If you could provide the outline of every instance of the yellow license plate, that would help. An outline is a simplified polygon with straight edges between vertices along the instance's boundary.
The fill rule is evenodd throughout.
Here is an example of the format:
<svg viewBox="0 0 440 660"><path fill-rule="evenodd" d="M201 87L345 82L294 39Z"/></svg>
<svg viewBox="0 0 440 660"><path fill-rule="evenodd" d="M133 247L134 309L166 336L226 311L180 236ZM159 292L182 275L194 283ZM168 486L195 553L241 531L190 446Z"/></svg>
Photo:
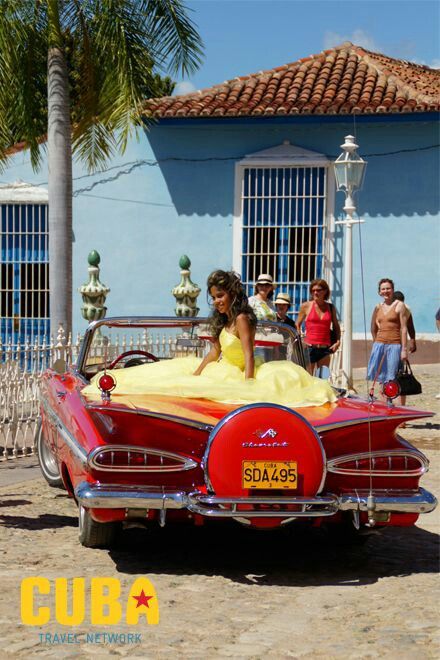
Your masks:
<svg viewBox="0 0 440 660"><path fill-rule="evenodd" d="M289 461L243 461L242 468L242 484L243 488L254 489L297 489L297 462Z"/></svg>

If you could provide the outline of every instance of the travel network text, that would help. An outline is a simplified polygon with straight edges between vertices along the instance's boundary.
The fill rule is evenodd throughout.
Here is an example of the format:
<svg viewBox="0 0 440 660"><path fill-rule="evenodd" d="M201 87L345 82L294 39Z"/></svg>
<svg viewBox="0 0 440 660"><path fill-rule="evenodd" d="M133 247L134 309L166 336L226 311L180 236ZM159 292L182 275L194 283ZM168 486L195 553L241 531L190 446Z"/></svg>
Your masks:
<svg viewBox="0 0 440 660"><path fill-rule="evenodd" d="M98 644L103 643L112 644L130 644L141 643L142 639L141 634L137 633L117 633L95 632L93 633L39 633L39 639L40 643L49 645L66 644L76 644L85 643Z"/></svg>

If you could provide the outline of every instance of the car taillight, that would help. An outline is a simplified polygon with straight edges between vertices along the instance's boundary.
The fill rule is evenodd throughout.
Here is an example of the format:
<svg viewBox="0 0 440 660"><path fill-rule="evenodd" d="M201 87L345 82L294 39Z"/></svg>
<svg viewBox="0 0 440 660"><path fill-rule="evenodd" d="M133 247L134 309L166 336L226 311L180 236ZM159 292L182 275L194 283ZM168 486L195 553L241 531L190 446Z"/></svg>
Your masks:
<svg viewBox="0 0 440 660"><path fill-rule="evenodd" d="M384 384L382 390L383 394L389 399L395 399L400 393L400 387L397 381L389 381L385 383Z"/></svg>
<svg viewBox="0 0 440 660"><path fill-rule="evenodd" d="M188 470L196 467L197 463L190 458L169 452L162 451L150 448L129 447L118 445L100 447L92 451L88 458L88 462L91 468L100 470L158 472L164 472Z"/></svg>
<svg viewBox="0 0 440 660"><path fill-rule="evenodd" d="M400 477L419 476L428 470L429 463L423 455L413 452L397 450L390 450L387 452L379 452L365 453L347 456L342 456L329 460L327 466L328 472L344 475L365 476L372 474L374 476L395 476Z"/></svg>
<svg viewBox="0 0 440 660"><path fill-rule="evenodd" d="M147 454L143 452L123 451L119 450L117 451L110 451L97 453L93 461L100 466L132 466L147 465Z"/></svg>

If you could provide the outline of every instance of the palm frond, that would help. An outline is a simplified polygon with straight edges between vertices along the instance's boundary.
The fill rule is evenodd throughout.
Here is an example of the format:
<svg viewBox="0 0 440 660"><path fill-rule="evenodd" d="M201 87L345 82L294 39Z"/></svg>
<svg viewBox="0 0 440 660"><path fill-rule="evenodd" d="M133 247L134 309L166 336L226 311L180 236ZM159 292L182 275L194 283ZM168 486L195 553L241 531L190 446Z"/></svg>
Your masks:
<svg viewBox="0 0 440 660"><path fill-rule="evenodd" d="M173 73L189 74L195 71L203 61L203 43L196 30L196 26L188 17L189 10L181 0L141 0L140 7L146 18L146 26L155 49L162 57L164 62L169 61L168 69Z"/></svg>
<svg viewBox="0 0 440 660"><path fill-rule="evenodd" d="M32 166L36 168L41 164L39 137L46 132L47 116L45 109L46 81L46 52L44 31L41 24L41 17L37 3L19 1L4 4L0 13L0 50L1 56L0 79L0 123L3 127L2 132L1 148L3 153L16 142L24 142L30 149ZM5 143L5 136L11 141L9 145ZM18 9L22 10L20 15Z"/></svg>
<svg viewBox="0 0 440 660"><path fill-rule="evenodd" d="M86 127L74 138L72 146L75 156L87 165L88 171L93 172L101 170L110 157L116 153L117 147L114 135L114 131L100 122L93 122Z"/></svg>
<svg viewBox="0 0 440 660"><path fill-rule="evenodd" d="M194 70L201 62L202 43L183 3L179 0L0 0L0 159L5 158L8 147L17 142L25 142L30 149L32 164L37 167L41 160L41 136L47 132L47 60L48 46L56 38L57 46L63 53L68 72L70 97L70 116L73 127L73 144L77 156L86 162L88 168L100 167L116 150L124 150L131 135L136 134L143 121L141 117L142 102L147 98L172 93L174 82L159 76L158 71L169 69L187 72ZM49 27L51 21L57 25Z"/></svg>

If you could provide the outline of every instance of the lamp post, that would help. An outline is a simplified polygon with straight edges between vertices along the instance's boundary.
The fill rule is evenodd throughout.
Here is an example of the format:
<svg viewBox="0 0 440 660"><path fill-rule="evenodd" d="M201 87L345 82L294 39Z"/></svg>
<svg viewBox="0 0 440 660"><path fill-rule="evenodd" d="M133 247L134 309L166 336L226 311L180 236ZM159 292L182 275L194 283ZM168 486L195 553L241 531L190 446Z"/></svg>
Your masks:
<svg viewBox="0 0 440 660"><path fill-rule="evenodd" d="M337 189L345 192L345 203L343 209L345 213L345 220L338 221L334 224L340 224L345 226L344 272L344 301L343 310L344 338L342 352L342 368L347 388L352 388L352 363L351 359L352 343L352 225L364 222L360 219L354 220L353 218L356 208L353 198L354 193L362 187L366 167L367 163L355 152L358 147L353 136L347 135L342 146L343 151L334 163L334 169Z"/></svg>

